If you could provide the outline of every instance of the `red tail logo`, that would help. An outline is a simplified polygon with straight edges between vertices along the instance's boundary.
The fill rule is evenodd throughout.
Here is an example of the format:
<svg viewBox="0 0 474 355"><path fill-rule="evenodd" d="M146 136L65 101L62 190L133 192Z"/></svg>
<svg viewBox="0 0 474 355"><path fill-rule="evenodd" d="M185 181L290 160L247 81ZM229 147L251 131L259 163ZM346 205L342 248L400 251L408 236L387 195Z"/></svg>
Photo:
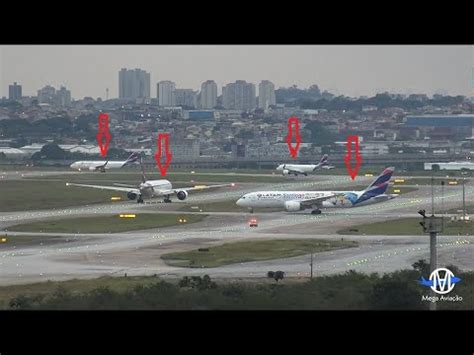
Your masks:
<svg viewBox="0 0 474 355"><path fill-rule="evenodd" d="M172 155L169 150L169 133L161 133L158 135L157 144L157 152L155 155L155 160L159 169L161 176L166 176L166 173L171 161L172 157ZM165 154L165 161L164 166L161 161L161 157L163 152L163 142L165 146L164 150Z"/></svg>
<svg viewBox="0 0 474 355"><path fill-rule="evenodd" d="M301 141L301 137L299 131L299 121L297 117L292 117L288 119L288 134L286 138L286 141L289 149L290 155L293 159L297 156L299 148L300 148ZM293 135L294 137L296 142L294 146L292 141L293 139Z"/></svg>
<svg viewBox="0 0 474 355"><path fill-rule="evenodd" d="M109 129L109 117L107 113L100 113L98 119L98 132L96 136L102 157L105 157L107 154L111 139L112 138Z"/></svg>
<svg viewBox="0 0 474 355"><path fill-rule="evenodd" d="M358 173L362 160L362 158L359 152L359 137L357 136L348 136L347 143L347 153L344 159L346 167L350 176L352 180L354 180ZM352 156L352 143L354 143L355 147L354 149L355 151L354 157L356 162L354 167L353 168L351 164Z"/></svg>

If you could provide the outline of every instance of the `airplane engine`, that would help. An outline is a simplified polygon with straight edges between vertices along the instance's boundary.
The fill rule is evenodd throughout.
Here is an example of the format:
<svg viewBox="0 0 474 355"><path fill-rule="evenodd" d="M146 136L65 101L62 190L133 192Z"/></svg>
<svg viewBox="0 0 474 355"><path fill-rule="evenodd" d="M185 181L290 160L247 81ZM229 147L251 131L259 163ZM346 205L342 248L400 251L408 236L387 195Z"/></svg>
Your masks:
<svg viewBox="0 0 474 355"><path fill-rule="evenodd" d="M294 201L289 201L285 202L285 209L289 212L294 212L298 211L302 209L301 206L300 202Z"/></svg>
<svg viewBox="0 0 474 355"><path fill-rule="evenodd" d="M188 192L183 190L177 193L177 198L180 200L185 200L187 198L188 194Z"/></svg>
<svg viewBox="0 0 474 355"><path fill-rule="evenodd" d="M89 168L90 171L94 171L97 169L95 167L91 166Z"/></svg>
<svg viewBox="0 0 474 355"><path fill-rule="evenodd" d="M288 175L289 174L289 170L285 169L282 171L283 176L284 175Z"/></svg>
<svg viewBox="0 0 474 355"><path fill-rule="evenodd" d="M128 191L127 196L129 200L133 200L137 199L137 194L133 192L129 192Z"/></svg>

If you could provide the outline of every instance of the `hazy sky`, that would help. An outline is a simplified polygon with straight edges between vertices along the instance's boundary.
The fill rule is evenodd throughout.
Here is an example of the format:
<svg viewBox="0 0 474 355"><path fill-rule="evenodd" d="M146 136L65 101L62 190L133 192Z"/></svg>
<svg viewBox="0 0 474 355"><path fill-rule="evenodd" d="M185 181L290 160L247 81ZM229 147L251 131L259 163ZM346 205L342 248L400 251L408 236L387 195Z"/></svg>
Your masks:
<svg viewBox="0 0 474 355"><path fill-rule="evenodd" d="M414 92L432 94L437 92L455 95L469 95L472 91L472 67L474 63L472 46L361 46L357 45L339 46L264 46L260 45L248 46L188 46L182 45L168 46L65 46L0 46L0 96L8 96L8 85L16 81L23 86L23 96L36 95L37 90L48 83L58 88L62 84L72 91L72 98L79 99L88 96L105 98L105 90L109 87L109 98L118 97L118 71L122 68L141 68L151 73L151 95L156 98L156 82L162 80L173 80L179 88L199 89L202 82L211 78L217 82L219 94L224 84L240 79L258 84L259 80L267 79L273 81L277 87L295 85L306 87L315 83L321 88L348 96L371 95L383 91L406 93Z"/></svg>

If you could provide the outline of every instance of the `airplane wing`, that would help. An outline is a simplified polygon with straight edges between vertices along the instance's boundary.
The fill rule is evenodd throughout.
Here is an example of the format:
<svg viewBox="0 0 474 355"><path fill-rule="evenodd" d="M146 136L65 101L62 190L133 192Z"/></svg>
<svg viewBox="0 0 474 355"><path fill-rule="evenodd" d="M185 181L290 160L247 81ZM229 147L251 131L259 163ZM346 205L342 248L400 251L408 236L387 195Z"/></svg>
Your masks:
<svg viewBox="0 0 474 355"><path fill-rule="evenodd" d="M302 207L305 207L310 208L315 205L319 205L324 201L329 199L332 198L343 195L344 194L332 194L321 197L312 199L302 200L299 201Z"/></svg>
<svg viewBox="0 0 474 355"><path fill-rule="evenodd" d="M178 194L178 192L183 191L189 192L193 191L197 191L210 189L224 187L231 187L235 186L234 182L229 184L209 185L196 185L193 187L189 187L177 188L169 190L162 190L156 191L155 189L155 193L158 192L160 193L158 194L165 195Z"/></svg>
<svg viewBox="0 0 474 355"><path fill-rule="evenodd" d="M109 190L123 192L132 192L138 194L140 194L140 190L138 188L126 187L111 186L93 185L84 184L66 183L66 186L74 186L92 188L104 190Z"/></svg>
<svg viewBox="0 0 474 355"><path fill-rule="evenodd" d="M306 172L296 169L291 169L285 168L285 170L288 170L289 174L293 174L296 173L300 174L304 174Z"/></svg>

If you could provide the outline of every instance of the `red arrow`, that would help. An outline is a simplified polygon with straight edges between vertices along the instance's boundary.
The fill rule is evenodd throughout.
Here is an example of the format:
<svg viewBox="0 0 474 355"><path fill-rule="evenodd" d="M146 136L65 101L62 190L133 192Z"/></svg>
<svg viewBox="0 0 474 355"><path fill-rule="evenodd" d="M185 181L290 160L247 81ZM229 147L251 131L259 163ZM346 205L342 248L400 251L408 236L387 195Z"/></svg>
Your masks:
<svg viewBox="0 0 474 355"><path fill-rule="evenodd" d="M109 131L109 117L107 113L100 113L98 119L98 132L96 136L102 157L106 157L107 153L110 143L112 137ZM105 143L104 141L105 138Z"/></svg>
<svg viewBox="0 0 474 355"><path fill-rule="evenodd" d="M172 154L169 151L169 133L159 133L157 141L157 145L158 149L156 154L155 155L155 160L160 171L161 176L166 176L166 173L169 166L172 158ZM162 165L161 159L163 148L162 150L163 140L165 144L165 156L166 160L164 165Z"/></svg>
<svg viewBox="0 0 474 355"><path fill-rule="evenodd" d="M289 149L290 155L293 159L297 156L299 148L300 148L301 141L301 137L299 133L299 122L297 117L290 117L288 120L288 134L286 138L286 141ZM294 147L292 141L293 137L294 134L295 138L296 144Z"/></svg>
<svg viewBox="0 0 474 355"><path fill-rule="evenodd" d="M362 158L359 152L359 137L357 136L348 136L347 143L347 153L345 157L344 158L345 164L349 174L352 180L354 180L357 175L358 172L362 161ZM355 144L355 156L356 164L354 168L351 166L352 150L352 145L353 141Z"/></svg>

